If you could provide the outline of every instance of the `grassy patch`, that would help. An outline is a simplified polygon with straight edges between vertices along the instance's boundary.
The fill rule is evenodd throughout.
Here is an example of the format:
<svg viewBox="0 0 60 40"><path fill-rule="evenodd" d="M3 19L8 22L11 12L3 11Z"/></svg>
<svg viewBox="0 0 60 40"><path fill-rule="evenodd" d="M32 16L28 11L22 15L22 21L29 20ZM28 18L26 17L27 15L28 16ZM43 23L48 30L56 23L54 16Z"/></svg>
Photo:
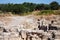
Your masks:
<svg viewBox="0 0 60 40"><path fill-rule="evenodd" d="M39 12L38 15L45 15L54 14L54 11L52 10L43 10Z"/></svg>
<svg viewBox="0 0 60 40"><path fill-rule="evenodd" d="M43 10L41 11L36 11L24 13L17 13L9 12L3 13L5 12L0 11L0 14L10 14L10 13L14 15L18 15L23 16L34 14L32 15L49 15L53 14L56 15L60 15L60 10Z"/></svg>
<svg viewBox="0 0 60 40"><path fill-rule="evenodd" d="M24 16L32 14L32 12L28 12L26 13L22 13L19 15Z"/></svg>
<svg viewBox="0 0 60 40"><path fill-rule="evenodd" d="M56 15L60 15L60 10L55 10L54 13Z"/></svg>
<svg viewBox="0 0 60 40"><path fill-rule="evenodd" d="M60 10L43 10L41 11L36 11L24 13L20 13L19 15L24 16L33 14L34 15L49 15L53 14L56 15L60 15ZM17 12L17 14L18 14L18 13Z"/></svg>

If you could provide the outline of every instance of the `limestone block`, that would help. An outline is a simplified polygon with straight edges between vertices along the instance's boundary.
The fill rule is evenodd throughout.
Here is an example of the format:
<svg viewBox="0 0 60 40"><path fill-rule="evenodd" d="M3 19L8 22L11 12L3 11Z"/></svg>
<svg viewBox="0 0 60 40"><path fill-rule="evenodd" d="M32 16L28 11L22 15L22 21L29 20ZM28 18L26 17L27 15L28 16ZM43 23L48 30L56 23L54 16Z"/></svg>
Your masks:
<svg viewBox="0 0 60 40"><path fill-rule="evenodd" d="M36 40L35 36L34 38L33 36L32 40Z"/></svg>
<svg viewBox="0 0 60 40"><path fill-rule="evenodd" d="M26 36L27 36L25 31L21 31L22 38L25 38L26 40Z"/></svg>
<svg viewBox="0 0 60 40"><path fill-rule="evenodd" d="M45 40L47 40L47 38L42 39Z"/></svg>
<svg viewBox="0 0 60 40"><path fill-rule="evenodd" d="M53 39L56 40L60 40L60 39Z"/></svg>

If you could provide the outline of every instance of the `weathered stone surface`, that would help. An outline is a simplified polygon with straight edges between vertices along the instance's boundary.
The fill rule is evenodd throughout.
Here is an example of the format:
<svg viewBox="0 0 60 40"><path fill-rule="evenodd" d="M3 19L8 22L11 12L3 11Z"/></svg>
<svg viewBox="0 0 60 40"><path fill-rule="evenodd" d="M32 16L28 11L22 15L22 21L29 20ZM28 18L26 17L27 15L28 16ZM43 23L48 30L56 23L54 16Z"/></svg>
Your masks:
<svg viewBox="0 0 60 40"><path fill-rule="evenodd" d="M0 29L0 40L32 40L30 39L35 40L48 40L49 37L51 40L56 39L54 40L59 40L60 38L60 16L54 16L56 15L47 17L38 18L41 20L36 20L38 19L33 16L14 16L4 17L0 17L0 27L3 27L1 28ZM57 27L59 29L55 30L49 30L49 24L51 24L51 28L54 27ZM54 32L55 36L55 38L52 37L52 32ZM42 30L40 30L39 31L38 25L40 25L39 28L40 26ZM3 32L4 30L5 28L7 32ZM54 22L53 23L51 22L53 19ZM47 31L44 30L45 28L46 30ZM43 28L44 29L42 29L42 28ZM53 28L53 29L54 29L55 28ZM19 35L19 33L20 33L20 34Z"/></svg>

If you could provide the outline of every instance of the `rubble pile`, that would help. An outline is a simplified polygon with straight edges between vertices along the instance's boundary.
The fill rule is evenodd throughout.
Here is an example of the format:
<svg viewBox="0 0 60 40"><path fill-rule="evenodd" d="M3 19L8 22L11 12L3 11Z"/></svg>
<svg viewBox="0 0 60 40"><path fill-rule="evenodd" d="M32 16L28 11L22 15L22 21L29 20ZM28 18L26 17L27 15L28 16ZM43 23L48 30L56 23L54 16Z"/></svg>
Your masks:
<svg viewBox="0 0 60 40"><path fill-rule="evenodd" d="M49 20L47 20L47 16L45 19L44 17L40 19L36 19L35 17L31 16L28 17L26 16L21 17L23 16L14 16L10 17L0 17L0 40L60 40L60 17L58 16L55 17L54 15L53 18Z"/></svg>

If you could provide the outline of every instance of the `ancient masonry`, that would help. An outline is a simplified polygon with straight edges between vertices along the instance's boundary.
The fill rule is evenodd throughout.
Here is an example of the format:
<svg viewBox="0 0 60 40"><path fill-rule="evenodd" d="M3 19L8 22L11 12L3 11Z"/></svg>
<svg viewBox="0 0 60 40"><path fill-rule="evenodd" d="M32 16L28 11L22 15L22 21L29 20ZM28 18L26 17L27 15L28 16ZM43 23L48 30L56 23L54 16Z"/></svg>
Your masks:
<svg viewBox="0 0 60 40"><path fill-rule="evenodd" d="M37 23L37 27L34 27L32 29L29 29L29 28L26 29L26 28L23 27L22 25L20 27L17 27L15 28L15 27L12 27L12 28L6 28L1 26L1 24L0 24L0 40L60 40L60 26L59 25L56 25L56 22L54 20L48 21L44 19L41 19L42 20L38 19L36 22ZM1 22L0 22L1 23ZM29 25L28 25L29 26ZM26 26L25 27L26 27Z"/></svg>

